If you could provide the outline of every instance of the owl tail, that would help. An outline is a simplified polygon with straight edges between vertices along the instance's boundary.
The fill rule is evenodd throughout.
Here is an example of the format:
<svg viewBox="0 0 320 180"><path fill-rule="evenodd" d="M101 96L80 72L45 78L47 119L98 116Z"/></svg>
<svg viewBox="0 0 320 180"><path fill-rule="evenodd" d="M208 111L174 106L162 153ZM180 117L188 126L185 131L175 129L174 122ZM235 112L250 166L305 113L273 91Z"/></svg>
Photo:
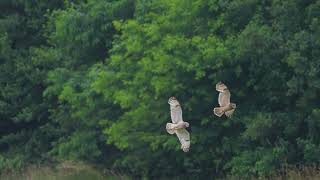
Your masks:
<svg viewBox="0 0 320 180"><path fill-rule="evenodd" d="M172 123L167 123L166 125L166 129L169 134L174 134L175 132L174 127L176 126Z"/></svg>
<svg viewBox="0 0 320 180"><path fill-rule="evenodd" d="M224 113L221 108L217 107L216 108L215 107L213 111L216 116L221 117Z"/></svg>

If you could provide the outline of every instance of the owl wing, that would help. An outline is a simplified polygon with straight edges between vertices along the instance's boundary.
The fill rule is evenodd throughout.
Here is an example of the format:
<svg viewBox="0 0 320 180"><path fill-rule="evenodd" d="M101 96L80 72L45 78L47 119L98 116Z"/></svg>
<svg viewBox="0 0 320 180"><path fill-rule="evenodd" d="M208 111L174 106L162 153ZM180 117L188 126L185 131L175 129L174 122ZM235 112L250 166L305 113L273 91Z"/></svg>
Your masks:
<svg viewBox="0 0 320 180"><path fill-rule="evenodd" d="M170 110L172 122L175 124L176 124L183 121L182 116L182 110L180 105L176 106L170 106Z"/></svg>
<svg viewBox="0 0 320 180"><path fill-rule="evenodd" d="M169 134L174 134L175 132L174 128L175 126L174 125L176 124L171 123L167 123L166 125L166 129Z"/></svg>
<svg viewBox="0 0 320 180"><path fill-rule="evenodd" d="M231 118L232 114L234 113L235 109L231 109L231 110L225 112L225 115L230 118Z"/></svg>
<svg viewBox="0 0 320 180"><path fill-rule="evenodd" d="M181 147L184 152L188 152L190 147L190 135L188 131L187 130L183 128L184 129L180 129L176 130L176 133L179 140L181 144Z"/></svg>
<svg viewBox="0 0 320 180"><path fill-rule="evenodd" d="M219 93L218 102L220 106L221 107L222 107L226 106L230 104L230 99L231 95L229 90L225 90L225 91Z"/></svg>
<svg viewBox="0 0 320 180"><path fill-rule="evenodd" d="M225 113L222 111L222 107L215 107L213 110L213 111L216 116L220 117Z"/></svg>

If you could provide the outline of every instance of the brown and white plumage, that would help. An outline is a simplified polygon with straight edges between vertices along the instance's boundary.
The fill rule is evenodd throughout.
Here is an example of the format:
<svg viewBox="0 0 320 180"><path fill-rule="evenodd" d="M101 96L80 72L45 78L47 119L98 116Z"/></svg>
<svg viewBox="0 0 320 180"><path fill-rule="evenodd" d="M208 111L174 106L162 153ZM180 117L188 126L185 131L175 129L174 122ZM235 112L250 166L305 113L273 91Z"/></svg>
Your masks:
<svg viewBox="0 0 320 180"><path fill-rule="evenodd" d="M189 123L188 122L184 122L182 118L182 110L180 104L176 98L174 97L170 97L168 101L168 103L170 106L170 110L172 123L167 123L166 125L166 129L169 134L176 134L181 144L181 148L184 152L188 152L190 147L190 135L186 128L189 127Z"/></svg>
<svg viewBox="0 0 320 180"><path fill-rule="evenodd" d="M216 84L216 90L219 91L218 104L219 102L220 107L217 107L213 109L214 114L220 117L224 114L228 117L232 117L231 116L235 110L236 106L236 104L235 103L231 103L230 100L231 95L229 90L228 89L226 85L221 82L220 82Z"/></svg>

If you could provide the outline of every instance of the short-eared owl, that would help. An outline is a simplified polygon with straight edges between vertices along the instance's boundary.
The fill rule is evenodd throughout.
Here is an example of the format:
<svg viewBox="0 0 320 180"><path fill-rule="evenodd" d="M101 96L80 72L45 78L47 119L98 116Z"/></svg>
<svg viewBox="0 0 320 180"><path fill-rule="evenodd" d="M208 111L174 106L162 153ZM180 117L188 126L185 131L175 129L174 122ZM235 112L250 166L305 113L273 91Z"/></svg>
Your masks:
<svg viewBox="0 0 320 180"><path fill-rule="evenodd" d="M189 127L189 123L188 122L184 122L182 118L182 110L180 104L176 98L174 97L170 97L168 101L168 102L170 106L171 117L172 123L167 123L166 125L166 129L169 134L176 134L181 144L181 148L184 152L188 152L190 147L190 135L186 128Z"/></svg>
<svg viewBox="0 0 320 180"><path fill-rule="evenodd" d="M231 116L235 110L236 106L236 104L234 103L230 103L230 99L231 95L229 90L228 89L226 85L221 82L220 82L216 84L216 90L219 91L218 104L219 102L220 107L217 107L213 109L214 114L220 117L224 114L228 117L232 117Z"/></svg>

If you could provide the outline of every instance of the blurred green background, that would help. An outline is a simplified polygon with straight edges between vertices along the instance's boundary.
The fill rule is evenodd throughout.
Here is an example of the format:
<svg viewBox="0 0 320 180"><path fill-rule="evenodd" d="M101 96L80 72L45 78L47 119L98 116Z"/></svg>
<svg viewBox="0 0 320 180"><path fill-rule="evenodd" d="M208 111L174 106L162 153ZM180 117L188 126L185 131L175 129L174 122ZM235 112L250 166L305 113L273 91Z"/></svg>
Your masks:
<svg viewBox="0 0 320 180"><path fill-rule="evenodd" d="M140 179L172 179L176 178L209 179L232 177L255 178L269 177L275 174L287 174L286 167L313 167L316 172L320 161L320 2L316 0L103 0L0 0L0 172L13 174L33 165L47 166L62 163L69 160L96 165L104 169L117 169L125 176ZM182 153L177 137L166 132L165 125L170 119L168 100L172 96L176 96L182 106L184 120L190 123L191 149L189 153ZM215 84L222 80L231 90L231 101L237 104L236 112L231 119L215 117L211 111L217 104L218 93L215 89Z"/></svg>

